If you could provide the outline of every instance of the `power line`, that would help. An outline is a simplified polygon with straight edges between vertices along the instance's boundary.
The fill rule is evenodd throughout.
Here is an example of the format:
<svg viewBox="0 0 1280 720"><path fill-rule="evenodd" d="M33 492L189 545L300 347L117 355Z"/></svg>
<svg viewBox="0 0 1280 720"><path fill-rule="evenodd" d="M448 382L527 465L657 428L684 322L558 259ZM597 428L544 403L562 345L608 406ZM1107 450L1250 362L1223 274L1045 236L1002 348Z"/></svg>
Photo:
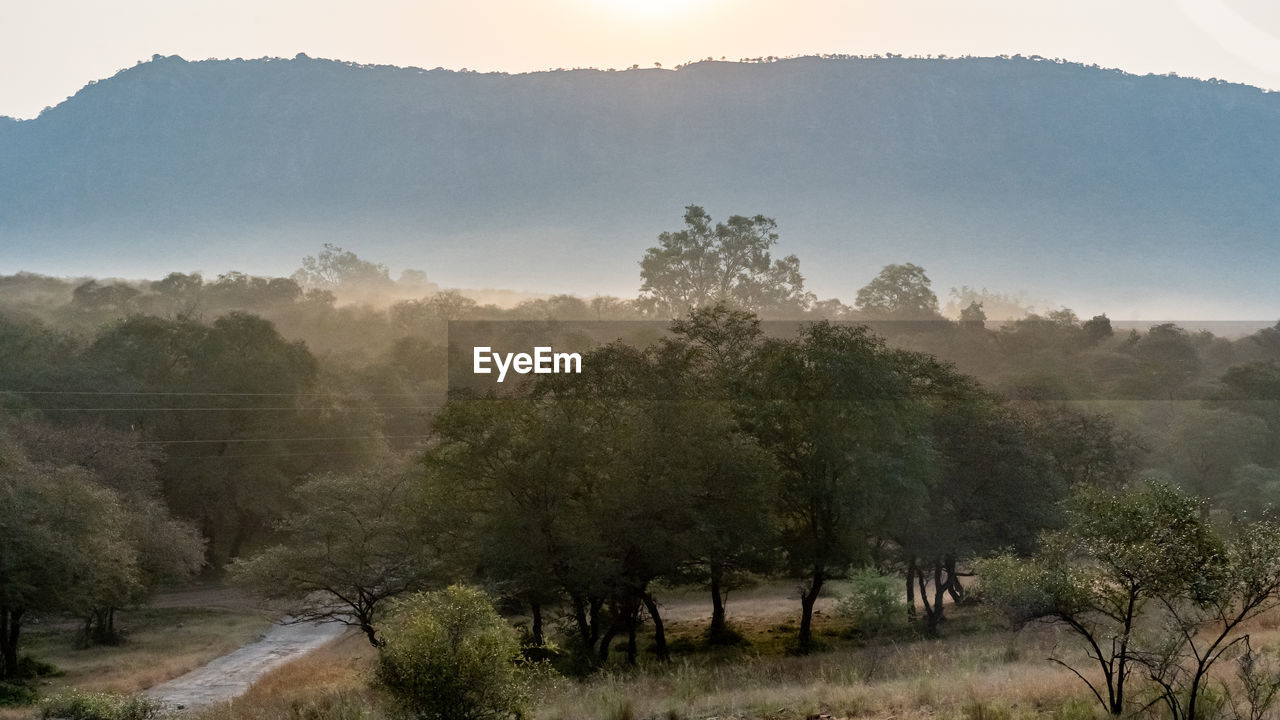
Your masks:
<svg viewBox="0 0 1280 720"><path fill-rule="evenodd" d="M162 391L62 391L7 389L0 389L0 394L45 395L127 396L191 396L214 397L226 396L243 397L319 397L342 398L390 397L415 397L416 393L273 393L247 392L242 393L197 391L188 392ZM431 393L436 396L444 393Z"/></svg>
<svg viewBox="0 0 1280 720"><path fill-rule="evenodd" d="M188 440L143 440L134 442L128 441L111 441L106 444L138 445L155 444L218 444L259 442L320 441L415 439L431 437L430 435L404 435L394 436L370 435L368 436L339 436L317 437L265 438L194 439Z"/></svg>
<svg viewBox="0 0 1280 720"><path fill-rule="evenodd" d="M75 408L53 407L9 408L13 410L27 410L77 412L143 412L166 411L292 411L307 410L345 412L353 412L373 410L387 410L442 409L444 405L418 405L414 406L377 406L343 407L318 406L306 407L277 406L269 407L95 407Z"/></svg>
<svg viewBox="0 0 1280 720"><path fill-rule="evenodd" d="M321 452L289 453L236 454L232 455L210 455L170 456L165 459L171 462L189 460L222 459L253 458L295 457L350 455L366 455L365 451L322 451Z"/></svg>

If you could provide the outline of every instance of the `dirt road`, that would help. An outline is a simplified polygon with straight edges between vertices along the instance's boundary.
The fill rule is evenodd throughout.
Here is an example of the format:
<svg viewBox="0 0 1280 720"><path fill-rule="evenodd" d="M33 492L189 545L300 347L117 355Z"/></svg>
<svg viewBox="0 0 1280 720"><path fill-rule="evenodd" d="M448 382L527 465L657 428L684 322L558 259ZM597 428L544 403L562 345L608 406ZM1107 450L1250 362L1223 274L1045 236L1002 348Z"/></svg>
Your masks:
<svg viewBox="0 0 1280 720"><path fill-rule="evenodd" d="M219 658L202 667L144 691L146 696L159 700L172 709L198 708L229 701L243 694L262 675L338 637L349 629L339 623L307 624L282 624L272 627L263 638Z"/></svg>

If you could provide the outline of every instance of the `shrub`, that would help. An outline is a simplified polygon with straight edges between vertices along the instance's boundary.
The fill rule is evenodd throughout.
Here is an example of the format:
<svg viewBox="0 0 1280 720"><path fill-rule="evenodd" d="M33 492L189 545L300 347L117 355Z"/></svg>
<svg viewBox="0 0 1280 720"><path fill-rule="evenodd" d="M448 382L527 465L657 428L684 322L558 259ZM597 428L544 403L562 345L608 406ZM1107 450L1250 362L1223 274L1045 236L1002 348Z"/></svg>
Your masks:
<svg viewBox="0 0 1280 720"><path fill-rule="evenodd" d="M416 718L435 720L485 720L523 716L526 703L526 689L520 665L521 651L517 633L498 615L488 597L482 591L454 585L442 591L414 594L396 603L384 630L385 644L380 653L376 679L404 714Z"/></svg>
<svg viewBox="0 0 1280 720"><path fill-rule="evenodd" d="M0 707L21 706L32 704L36 698L36 693L31 687L20 682L0 682Z"/></svg>
<svg viewBox="0 0 1280 720"><path fill-rule="evenodd" d="M907 624L906 604L901 595L898 579L881 575L870 569L863 569L850 578L851 591L837 602L836 613L853 622L857 630L865 634L876 634L903 627Z"/></svg>
<svg viewBox="0 0 1280 720"><path fill-rule="evenodd" d="M45 699L41 704L40 714L41 718L56 718L60 720L151 720L162 716L163 707L159 702L140 696L126 696L103 693L86 693L72 691Z"/></svg>

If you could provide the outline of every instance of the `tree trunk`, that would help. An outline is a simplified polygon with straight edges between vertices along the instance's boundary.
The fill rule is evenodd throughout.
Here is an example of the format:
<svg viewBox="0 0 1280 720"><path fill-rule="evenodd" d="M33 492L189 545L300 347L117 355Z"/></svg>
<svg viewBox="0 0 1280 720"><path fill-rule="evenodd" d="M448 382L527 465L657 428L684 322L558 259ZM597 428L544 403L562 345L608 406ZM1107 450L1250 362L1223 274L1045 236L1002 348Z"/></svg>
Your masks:
<svg viewBox="0 0 1280 720"><path fill-rule="evenodd" d="M638 650L637 643L637 633L638 619L632 616L627 623L628 638L627 651L627 664L634 667L637 663Z"/></svg>
<svg viewBox="0 0 1280 720"><path fill-rule="evenodd" d="M946 571L948 576L947 589L952 598L955 603L959 603L963 601L964 597L964 589L960 581L956 568L957 560L955 555L951 554L946 557Z"/></svg>
<svg viewBox="0 0 1280 720"><path fill-rule="evenodd" d="M658 660L665 662L669 659L669 652L666 641L664 624L655 600L651 594L646 592L642 596L642 600L653 622L655 630L655 650Z"/></svg>
<svg viewBox="0 0 1280 720"><path fill-rule="evenodd" d="M3 677L7 679L15 678L19 675L18 647L23 611L0 608L0 652L0 660L3 664Z"/></svg>
<svg viewBox="0 0 1280 720"><path fill-rule="evenodd" d="M545 643L543 627L543 619L541 605L538 601L532 600L530 604L532 620L531 621L531 632L533 644L537 647L543 647Z"/></svg>
<svg viewBox="0 0 1280 720"><path fill-rule="evenodd" d="M598 664L603 665L607 663L612 642L618 631L620 622L620 618L616 618L609 624L611 625L600 640L600 645L597 656Z"/></svg>
<svg viewBox="0 0 1280 720"><path fill-rule="evenodd" d="M221 568L221 565L218 561L216 547L217 535L213 521L207 512L202 514L201 523L202 534L206 541L205 550L205 567L214 572Z"/></svg>
<svg viewBox="0 0 1280 720"><path fill-rule="evenodd" d="M722 592L722 583L723 569L716 563L712 563L710 574L710 587L713 603L713 612L707 638L711 644L717 644L725 639L727 627L725 604Z"/></svg>
<svg viewBox="0 0 1280 720"><path fill-rule="evenodd" d="M933 582L934 592L933 611L930 616L926 631L929 636L936 637L939 633L939 627L944 618L944 599L950 585L949 580L944 582L942 578L943 566L939 561L935 559L933 570Z"/></svg>
<svg viewBox="0 0 1280 720"><path fill-rule="evenodd" d="M936 636L937 628L937 608L930 601L928 593L928 582L922 569L917 565L915 569L915 574L923 606L926 635L932 637Z"/></svg>
<svg viewBox="0 0 1280 720"><path fill-rule="evenodd" d="M908 557L906 572L906 599L908 618L913 621L917 618L917 613L915 603L915 590L914 586L916 567L916 560L914 556Z"/></svg>
<svg viewBox="0 0 1280 720"><path fill-rule="evenodd" d="M375 648L379 648L383 647L385 643L381 638L377 637L376 630L372 625L367 622L362 621L359 627L365 634L370 645Z"/></svg>
<svg viewBox="0 0 1280 720"><path fill-rule="evenodd" d="M244 545L249 539L253 532L248 521L242 519L237 522L228 551L228 560L233 560L241 556Z"/></svg>
<svg viewBox="0 0 1280 720"><path fill-rule="evenodd" d="M802 614L799 632L797 639L799 652L808 653L812 648L812 621L813 609L825 579L825 570L820 567L814 567L810 587L802 592L801 598L802 606Z"/></svg>
<svg viewBox="0 0 1280 720"><path fill-rule="evenodd" d="M908 568L908 578L915 578L923 607L925 630L927 636L934 637L938 635L941 622L945 619L944 600L951 587L953 576L943 579L945 560L936 557L931 561L933 578L932 579L933 597L930 601L929 584L923 569L914 557Z"/></svg>
<svg viewBox="0 0 1280 720"><path fill-rule="evenodd" d="M598 638L598 610L594 600L590 601L586 600L580 595L573 595L572 600L575 621L578 628L580 640L582 643L584 652L589 654L593 652Z"/></svg>

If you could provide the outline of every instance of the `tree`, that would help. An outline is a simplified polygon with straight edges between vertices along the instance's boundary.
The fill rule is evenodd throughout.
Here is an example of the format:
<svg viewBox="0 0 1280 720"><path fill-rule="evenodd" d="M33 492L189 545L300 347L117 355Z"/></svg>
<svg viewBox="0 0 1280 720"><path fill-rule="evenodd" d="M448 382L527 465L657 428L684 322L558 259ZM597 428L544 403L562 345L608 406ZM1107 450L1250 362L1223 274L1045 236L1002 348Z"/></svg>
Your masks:
<svg viewBox="0 0 1280 720"><path fill-rule="evenodd" d="M1231 367L1219 379L1220 387L1211 402L1212 406L1260 418L1265 422L1269 431L1263 453L1269 465L1280 461L1280 365L1273 361L1248 363Z"/></svg>
<svg viewBox="0 0 1280 720"><path fill-rule="evenodd" d="M1224 550L1220 539L1200 518L1200 502L1170 487L1152 483L1134 490L1116 492L1081 486L1076 488L1067 504L1065 528L1044 535L1037 555L1027 562L1007 554L982 563L978 570L986 596L1018 626L1037 620L1063 624L1086 644L1086 654L1098 673L1092 681L1086 675L1088 668L1077 668L1055 658L1085 683L1106 712L1118 716L1125 712L1127 681L1144 656L1134 638L1140 620L1148 606L1192 589L1220 565Z"/></svg>
<svg viewBox="0 0 1280 720"><path fill-rule="evenodd" d="M521 659L519 642L515 634L494 609L489 599L479 590L455 585L439 591L412 595L396 603L387 632L387 641L379 652L376 679L407 716L427 720L494 720L524 716L528 698L519 663Z"/></svg>
<svg viewBox="0 0 1280 720"><path fill-rule="evenodd" d="M724 222L714 224L704 208L689 205L684 216L685 230L661 233L658 246L649 248L640 262L642 285L638 303L643 310L662 317L680 316L695 308L720 302L726 302L746 310L779 312L804 310L814 300L804 289L798 260L794 254L775 261L768 250L778 241L775 221L761 215L750 217L734 215Z"/></svg>
<svg viewBox="0 0 1280 720"><path fill-rule="evenodd" d="M1023 293L1013 295L992 291L985 288L979 289L968 286L949 289L945 313L949 317L957 318L964 309L975 304L981 307L988 319L999 321L1014 320L1025 316L1033 311L1028 299Z"/></svg>
<svg viewBox="0 0 1280 720"><path fill-rule="evenodd" d="M728 407L695 369L706 360L701 350L686 342L666 341L641 349L616 343L593 350L584 357L582 375L549 377L500 396L454 397L434 425L440 441L426 456L426 479L435 512L459 570L469 569L501 595L526 603L532 613L534 642L542 642L542 608L563 597L569 600L581 650L593 665L606 662L613 639L625 634L628 662L636 662L636 630L646 615L654 625L657 656L667 656L663 618L652 588L655 580L708 582L712 588L719 630L723 632L723 589L769 542L768 505L772 462L751 437L737 429Z"/></svg>
<svg viewBox="0 0 1280 720"><path fill-rule="evenodd" d="M1064 403L1032 402L1020 405L1018 409L1026 421L1034 445L1048 463L1054 474L1069 488L1083 485L1112 489L1122 487L1135 477L1140 466L1144 449L1132 434L1116 426L1114 419L1106 414L1089 412Z"/></svg>
<svg viewBox="0 0 1280 720"><path fill-rule="evenodd" d="M1197 377L1201 369L1201 363L1193 340L1186 330L1170 323L1153 326L1128 349L1138 362L1137 375L1130 380L1127 390L1139 397L1154 399L1175 399L1180 391Z"/></svg>
<svg viewBox="0 0 1280 720"><path fill-rule="evenodd" d="M1150 678L1160 689L1159 696L1174 720L1197 720L1211 669L1224 655L1238 645L1248 643L1249 635L1240 631L1246 622L1280 605L1280 527L1270 522L1235 525L1222 540L1219 554L1205 558L1197 576L1185 583L1174 585L1159 598L1168 640L1153 651L1140 656Z"/></svg>
<svg viewBox="0 0 1280 720"><path fill-rule="evenodd" d="M774 457L780 468L777 520L790 572L805 580L801 588L801 620L797 640L800 651L811 649L813 607L827 579L839 577L856 560L864 558L875 529L873 522L885 516L879 509L900 503L928 470L927 411L912 391L910 377L899 356L863 327L836 326L824 321L806 327L796 340L766 342L752 371L755 393L748 429Z"/></svg>
<svg viewBox="0 0 1280 720"><path fill-rule="evenodd" d="M307 256L302 261L302 266L291 277L297 284L306 288L334 291L356 289L374 289L385 288L393 284L386 266L361 259L355 253L326 242L324 248L317 256Z"/></svg>
<svg viewBox="0 0 1280 720"><path fill-rule="evenodd" d="M893 264L885 266L873 280L857 292L855 306L867 317L882 320L936 320L941 318L938 307L938 300L931 288L931 282L922 267L908 263L904 265Z"/></svg>
<svg viewBox="0 0 1280 720"><path fill-rule="evenodd" d="M986 316L981 303L974 301L960 311L960 324L965 327L980 330L985 328Z"/></svg>
<svg viewBox="0 0 1280 720"><path fill-rule="evenodd" d="M1190 493L1214 502L1231 493L1233 479L1238 469L1256 460L1270 438L1270 431L1261 419L1224 409L1191 408L1181 408L1171 427L1162 455L1174 479ZM1203 509L1207 513L1210 507L1207 503Z"/></svg>
<svg viewBox="0 0 1280 720"><path fill-rule="evenodd" d="M548 402L532 394L514 393L498 397L454 397L434 420L433 429L438 442L423 456L424 486L433 515L433 533L439 537L450 566L460 574L476 574L501 597L520 600L530 608L532 642L539 647L544 643L544 607L568 594L573 604L582 646L593 658L598 632L595 598L604 596L595 560L605 551L595 532L599 498L585 486L585 473L589 472L585 424L562 403Z"/></svg>
<svg viewBox="0 0 1280 720"><path fill-rule="evenodd" d="M690 554L690 566L683 573L705 584L712 595L712 615L706 638L712 643L733 641L736 635L728 629L725 595L750 572L765 572L775 568L776 533L771 519L778 467L770 454L762 452L754 438L741 432L748 424L743 417L751 412L748 370L760 348L762 333L757 316L719 304L695 310L672 323L671 329L690 351L690 380L682 386L681 395L706 408L697 412L708 420L695 425L696 432L711 435L704 444L703 469L689 478L697 487L695 498L699 530Z"/></svg>
<svg viewBox="0 0 1280 720"><path fill-rule="evenodd" d="M359 627L374 648L383 645L376 626L387 599L424 587L437 570L436 555L423 528L423 507L416 494L416 485L405 473L389 470L371 470L358 472L323 474L296 489L294 496L298 510L286 516L277 528L286 535L284 542L268 548L249 559L237 559L231 566L233 579L262 597L294 603L291 614L295 621L341 622Z"/></svg>
<svg viewBox="0 0 1280 720"><path fill-rule="evenodd" d="M24 621L31 612L80 611L106 588L129 588L139 583L137 554L126 538L124 515L119 500L112 491L96 483L87 471L73 466L61 467L32 463L12 441L0 433L0 678L9 679L20 676L19 649Z"/></svg>
<svg viewBox="0 0 1280 720"><path fill-rule="evenodd" d="M1113 337L1114 333L1110 320L1104 313L1093 317L1083 323L1081 327L1083 336L1087 345L1094 346Z"/></svg>
<svg viewBox="0 0 1280 720"><path fill-rule="evenodd" d="M160 586L186 581L203 565L204 545L197 531L189 523L173 518L160 496L156 467L158 456L153 446L142 445L135 433L115 430L102 424L80 424L63 427L27 421L13 424L9 429L12 437L24 447L27 457L35 463L53 467L77 467L98 485L109 489L120 503L121 533L136 557L136 573L107 575L89 592L82 594L79 604L70 609L85 618L83 643L115 643L121 640L114 623L116 610L141 603Z"/></svg>
<svg viewBox="0 0 1280 720"><path fill-rule="evenodd" d="M371 413L361 413L361 403L346 402L339 410L336 401L320 391L318 362L303 343L284 340L271 323L251 314L231 313L206 324L190 319L132 317L103 331L81 358L94 387L117 395L106 396L103 406L119 405L103 418L119 428L133 428L149 440L163 443L167 451L159 470L164 497L174 512L196 523L207 542L209 566L220 567L224 559L239 556L288 506L290 491L300 478L314 472L352 466L376 454L381 446L358 429L375 420Z"/></svg>
<svg viewBox="0 0 1280 720"><path fill-rule="evenodd" d="M959 602L963 597L959 563L1004 547L1030 551L1037 533L1054 522L1064 486L1034 447L1029 431L1016 415L974 381L928 356L907 356L914 361L915 390L930 406L932 471L919 480L914 502L884 506L883 526L888 527L906 573L906 587L910 613L915 614L915 591L920 591L925 634L936 637L943 617L946 594ZM928 590L932 578L932 599Z"/></svg>

